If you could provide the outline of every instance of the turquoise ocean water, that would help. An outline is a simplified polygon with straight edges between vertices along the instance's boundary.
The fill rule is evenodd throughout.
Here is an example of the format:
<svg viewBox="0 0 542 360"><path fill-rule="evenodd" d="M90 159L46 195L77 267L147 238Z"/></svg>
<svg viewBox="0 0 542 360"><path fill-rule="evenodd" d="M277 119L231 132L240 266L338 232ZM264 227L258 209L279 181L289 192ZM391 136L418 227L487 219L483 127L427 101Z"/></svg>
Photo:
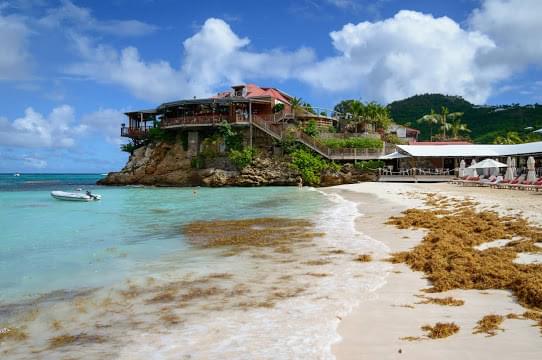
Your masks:
<svg viewBox="0 0 542 360"><path fill-rule="evenodd" d="M267 216L281 216L310 218L320 211L327 200L317 192L288 187L244 188L198 188L195 195L192 188L154 188L102 187L94 185L100 174L22 174L18 177L8 174L0 175L0 304L11 303L60 290L66 291L106 286L132 275L157 270L146 266L167 258L172 254L195 267L212 265L209 259L194 251L185 241L181 232L182 225L197 220L249 218ZM98 202L66 202L53 199L50 195L51 190L73 191L78 188L101 194L104 198ZM168 262L167 266L176 266Z"/></svg>

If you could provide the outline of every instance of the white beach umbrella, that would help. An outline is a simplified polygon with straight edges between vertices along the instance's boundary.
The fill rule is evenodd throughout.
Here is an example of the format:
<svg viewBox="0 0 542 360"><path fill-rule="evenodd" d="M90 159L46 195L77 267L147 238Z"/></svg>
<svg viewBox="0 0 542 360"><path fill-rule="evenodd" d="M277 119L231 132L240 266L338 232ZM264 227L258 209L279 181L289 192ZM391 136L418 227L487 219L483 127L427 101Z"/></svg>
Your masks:
<svg viewBox="0 0 542 360"><path fill-rule="evenodd" d="M507 167L507 164L502 163L493 159L486 159L482 161L473 165L469 166L469 168L475 169L479 169L494 168Z"/></svg>
<svg viewBox="0 0 542 360"><path fill-rule="evenodd" d="M460 162L460 168L459 166L458 176L460 177L464 177L465 175L465 170L466 164L464 159L463 158Z"/></svg>
<svg viewBox="0 0 542 360"><path fill-rule="evenodd" d="M531 156L530 156L527 161L527 166L528 172L527 176L526 181L531 181L531 182L536 180L535 161L533 157Z"/></svg>
<svg viewBox="0 0 542 360"><path fill-rule="evenodd" d="M472 166L476 164L476 160L474 158L471 162L470 166L465 170L465 175L469 176L473 176L477 175L476 169L472 168Z"/></svg>
<svg viewBox="0 0 542 360"><path fill-rule="evenodd" d="M507 157L507 169L504 178L506 180L512 180L514 179L514 175L512 167L512 159L509 155L509 157Z"/></svg>
<svg viewBox="0 0 542 360"><path fill-rule="evenodd" d="M534 133L538 133L542 134L542 128L534 131L532 132Z"/></svg>

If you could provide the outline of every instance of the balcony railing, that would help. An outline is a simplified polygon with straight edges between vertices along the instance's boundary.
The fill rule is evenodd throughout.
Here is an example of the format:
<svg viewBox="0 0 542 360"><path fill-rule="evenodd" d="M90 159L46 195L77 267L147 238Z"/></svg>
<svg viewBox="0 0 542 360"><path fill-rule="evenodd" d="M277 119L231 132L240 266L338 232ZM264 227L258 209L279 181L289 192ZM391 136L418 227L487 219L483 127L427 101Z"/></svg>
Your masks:
<svg viewBox="0 0 542 360"><path fill-rule="evenodd" d="M153 128L152 126L150 127L140 127L136 128L132 127L121 127L121 137L126 137L135 138L137 139L146 137L148 135L149 129Z"/></svg>
<svg viewBox="0 0 542 360"><path fill-rule="evenodd" d="M216 115L202 115L184 116L165 118L161 121L161 127L164 128L182 126L210 126L217 125L223 122L234 123L248 123L248 118L241 114L237 114L232 117L227 115L214 114Z"/></svg>

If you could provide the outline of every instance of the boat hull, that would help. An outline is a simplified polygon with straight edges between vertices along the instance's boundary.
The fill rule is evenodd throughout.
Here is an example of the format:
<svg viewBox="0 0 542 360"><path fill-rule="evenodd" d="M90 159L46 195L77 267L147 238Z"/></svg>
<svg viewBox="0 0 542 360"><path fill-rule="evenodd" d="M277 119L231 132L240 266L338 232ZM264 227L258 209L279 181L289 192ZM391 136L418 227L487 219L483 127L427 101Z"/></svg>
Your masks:
<svg viewBox="0 0 542 360"><path fill-rule="evenodd" d="M101 195L96 195L90 196L84 193L72 193L61 191L52 191L51 194L52 197L58 200L71 201L87 202L92 201L96 201L101 199Z"/></svg>

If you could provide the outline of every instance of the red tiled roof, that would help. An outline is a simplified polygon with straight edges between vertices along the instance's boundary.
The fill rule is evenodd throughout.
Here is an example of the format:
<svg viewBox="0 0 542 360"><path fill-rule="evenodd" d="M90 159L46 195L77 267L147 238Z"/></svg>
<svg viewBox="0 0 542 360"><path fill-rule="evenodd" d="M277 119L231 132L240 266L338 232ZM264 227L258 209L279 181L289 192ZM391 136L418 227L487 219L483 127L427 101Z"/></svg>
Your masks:
<svg viewBox="0 0 542 360"><path fill-rule="evenodd" d="M270 97L280 101L284 103L288 104L290 103L289 98L285 93L275 88L267 87L261 87L254 84L246 84L246 98L263 97ZM220 98L226 97L230 95L230 91L227 91L216 94L219 99Z"/></svg>

